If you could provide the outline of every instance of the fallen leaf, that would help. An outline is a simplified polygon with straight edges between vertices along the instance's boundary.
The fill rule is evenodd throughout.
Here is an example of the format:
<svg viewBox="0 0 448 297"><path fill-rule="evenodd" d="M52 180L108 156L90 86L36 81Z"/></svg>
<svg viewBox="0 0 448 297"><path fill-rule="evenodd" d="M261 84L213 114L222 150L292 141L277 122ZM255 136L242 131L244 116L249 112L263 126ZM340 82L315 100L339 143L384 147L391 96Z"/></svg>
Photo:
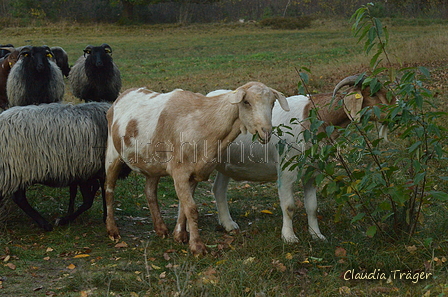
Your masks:
<svg viewBox="0 0 448 297"><path fill-rule="evenodd" d="M287 253L285 256L285 257L287 260L291 260L293 257L291 253Z"/></svg>
<svg viewBox="0 0 448 297"><path fill-rule="evenodd" d="M345 258L347 256L347 252L344 248L340 247L336 247L335 252L335 256L341 258Z"/></svg>
<svg viewBox="0 0 448 297"><path fill-rule="evenodd" d="M411 245L413 246L405 246L406 250L410 253L412 254L416 252L417 248L415 245Z"/></svg>
<svg viewBox="0 0 448 297"><path fill-rule="evenodd" d="M46 250L46 252L51 252L54 250L50 247L49 246Z"/></svg>
<svg viewBox="0 0 448 297"><path fill-rule="evenodd" d="M282 263L278 260L274 260L270 263L277 269L277 271L281 272L285 272L287 269L287 267Z"/></svg>
<svg viewBox="0 0 448 297"><path fill-rule="evenodd" d="M116 248L124 248L128 247L128 244L123 241L121 242L116 244L115 247Z"/></svg>
<svg viewBox="0 0 448 297"><path fill-rule="evenodd" d="M8 255L3 259L3 263L4 261L5 263L9 261L10 259L10 255Z"/></svg>
<svg viewBox="0 0 448 297"><path fill-rule="evenodd" d="M243 261L243 265L244 263L246 265L255 261L255 257L250 257L246 259Z"/></svg>
<svg viewBox="0 0 448 297"><path fill-rule="evenodd" d="M43 260L47 261L50 260L50 257L46 256L48 257L44 257Z"/></svg>
<svg viewBox="0 0 448 297"><path fill-rule="evenodd" d="M90 257L90 255L86 254L79 254L73 257L74 258L81 258Z"/></svg>
<svg viewBox="0 0 448 297"><path fill-rule="evenodd" d="M271 211L267 210L261 210L261 213L268 214L273 214Z"/></svg>
<svg viewBox="0 0 448 297"><path fill-rule="evenodd" d="M7 263L5 266L9 267L10 269L15 270L16 269L16 265L15 265L12 263Z"/></svg>
<svg viewBox="0 0 448 297"><path fill-rule="evenodd" d="M346 286L343 286L338 289L340 290L338 290L340 295L349 295L351 294L351 290L350 288Z"/></svg>
<svg viewBox="0 0 448 297"><path fill-rule="evenodd" d="M159 276L159 278L163 279L166 278L166 271L162 272Z"/></svg>
<svg viewBox="0 0 448 297"><path fill-rule="evenodd" d="M153 264L151 264L151 267L156 270L158 270L162 268Z"/></svg>
<svg viewBox="0 0 448 297"><path fill-rule="evenodd" d="M72 270L76 268L77 267L73 264L68 265L66 268Z"/></svg>

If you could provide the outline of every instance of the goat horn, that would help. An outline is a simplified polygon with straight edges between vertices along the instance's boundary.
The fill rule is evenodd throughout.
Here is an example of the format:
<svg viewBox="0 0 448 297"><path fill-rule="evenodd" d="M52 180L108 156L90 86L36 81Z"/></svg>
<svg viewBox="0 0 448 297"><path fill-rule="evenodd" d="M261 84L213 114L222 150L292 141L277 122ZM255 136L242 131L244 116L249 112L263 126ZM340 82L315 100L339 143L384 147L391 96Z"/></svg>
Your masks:
<svg viewBox="0 0 448 297"><path fill-rule="evenodd" d="M350 76L345 78L336 85L333 92L333 98L339 90L340 89L345 86L348 85L355 85L356 81L358 80L360 75L359 74L357 75ZM365 77L366 76L363 76L363 77L360 82L361 84Z"/></svg>
<svg viewBox="0 0 448 297"><path fill-rule="evenodd" d="M13 47L0 47L0 50L9 50L7 51L12 52L16 49Z"/></svg>

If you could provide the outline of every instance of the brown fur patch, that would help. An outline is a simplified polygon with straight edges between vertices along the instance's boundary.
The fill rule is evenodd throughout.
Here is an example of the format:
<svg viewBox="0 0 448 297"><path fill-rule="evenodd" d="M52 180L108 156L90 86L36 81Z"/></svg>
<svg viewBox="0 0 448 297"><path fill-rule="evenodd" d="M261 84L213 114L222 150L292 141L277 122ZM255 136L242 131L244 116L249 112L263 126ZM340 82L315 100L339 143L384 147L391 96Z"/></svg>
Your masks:
<svg viewBox="0 0 448 297"><path fill-rule="evenodd" d="M127 147L131 146L131 138L135 138L137 137L139 133L138 128L138 123L136 119L131 119L128 123L126 127L124 138L124 143Z"/></svg>

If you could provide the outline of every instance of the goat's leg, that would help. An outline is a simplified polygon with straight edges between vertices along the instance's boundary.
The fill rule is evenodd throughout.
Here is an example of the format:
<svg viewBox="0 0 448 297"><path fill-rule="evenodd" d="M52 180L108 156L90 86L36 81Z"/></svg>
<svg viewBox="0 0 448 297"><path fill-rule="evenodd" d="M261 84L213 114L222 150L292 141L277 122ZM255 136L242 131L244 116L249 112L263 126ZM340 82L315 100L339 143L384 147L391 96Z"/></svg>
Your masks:
<svg viewBox="0 0 448 297"><path fill-rule="evenodd" d="M155 231L157 235L165 238L168 234L168 229L161 215L157 195L157 188L160 177L147 177L146 180L145 190L148 206L150 210Z"/></svg>
<svg viewBox="0 0 448 297"><path fill-rule="evenodd" d="M56 225L64 225L76 219L80 215L87 210L90 209L93 203L95 195L99 188L100 187L98 179L92 179L87 181L78 183L83 198L83 202L81 206L73 213L62 218L56 221Z"/></svg>
<svg viewBox="0 0 448 297"><path fill-rule="evenodd" d="M181 201L179 201L178 212L178 218L173 234L174 240L181 243L186 243L189 241L189 237L187 229L187 219L183 209Z"/></svg>
<svg viewBox="0 0 448 297"><path fill-rule="evenodd" d="M113 152L109 152L109 144L108 149L106 155L110 153L114 156L110 158L106 158L106 174L105 189L106 211L106 228L110 239L115 241L120 239L119 233L114 216L114 191L121 167L122 167L122 162L119 157L117 152L114 150Z"/></svg>
<svg viewBox="0 0 448 297"><path fill-rule="evenodd" d="M198 183L191 177L182 172L179 174L173 174L173 176L176 192L179 199L180 209L178 220L175 231L174 236L176 238L178 229L182 229L183 220L186 219L190 233L189 240L189 246L193 255L199 255L207 253L206 247L199 235L198 222L198 210L193 198L194 191Z"/></svg>
<svg viewBox="0 0 448 297"><path fill-rule="evenodd" d="M174 238L177 242L186 243L189 241L188 229L187 220L181 201L179 199L178 214L178 220L176 224L175 230L173 233ZM194 196L194 192L197 185L197 183L190 183L190 190L192 197Z"/></svg>
<svg viewBox="0 0 448 297"><path fill-rule="evenodd" d="M304 203L307 214L309 231L314 239L326 240L325 236L321 234L318 223L317 214L317 202L316 189L314 185L314 179L310 178L307 182L303 182L304 188Z"/></svg>
<svg viewBox="0 0 448 297"><path fill-rule="evenodd" d="M294 243L299 241L298 237L295 235L293 227L293 218L296 207L294 198L293 189L295 183L297 179L297 171L294 170L292 171L287 170L283 171L278 167L278 178L277 182L279 198L282 211L283 220L282 233L282 239L287 243Z"/></svg>
<svg viewBox="0 0 448 297"><path fill-rule="evenodd" d="M230 214L228 205L227 196L227 190L230 179L231 178L219 172L218 172L213 185L213 191L216 202L216 206L218 211L218 218L219 222L225 229L225 230L229 232L233 230L238 230L239 228L238 223L234 222Z"/></svg>
<svg viewBox="0 0 448 297"><path fill-rule="evenodd" d="M21 190L16 191L12 196L13 201L30 217L37 223L39 227L43 228L46 231L52 231L53 228L51 224L46 221L40 214L40 213L33 208L29 203L27 200L26 195L26 190L19 189Z"/></svg>

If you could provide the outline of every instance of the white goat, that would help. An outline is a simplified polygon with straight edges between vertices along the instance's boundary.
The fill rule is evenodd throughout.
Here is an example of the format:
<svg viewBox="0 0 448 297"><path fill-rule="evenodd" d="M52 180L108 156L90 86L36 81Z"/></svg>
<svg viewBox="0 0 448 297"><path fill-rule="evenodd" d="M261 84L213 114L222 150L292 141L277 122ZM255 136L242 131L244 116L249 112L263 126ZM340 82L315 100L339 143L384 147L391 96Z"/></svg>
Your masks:
<svg viewBox="0 0 448 297"><path fill-rule="evenodd" d="M106 194L107 214L106 225L109 236L113 239L119 239L119 232L114 219L113 194L118 173L123 161L132 169L146 176L146 186L145 190L156 233L161 236L167 236L168 230L161 216L157 200L157 185L160 177L168 175L172 176L179 201L179 215L173 236L176 241L184 242L188 241L187 224L190 232L189 245L191 252L196 255L206 253L206 248L199 235L198 226L198 211L193 199L194 190L198 182L206 180L214 169L226 148L241 132L248 131L253 134L258 134L263 142L269 142L272 126L271 121L273 104L277 98L283 109L288 110L288 104L283 95L261 83L250 82L227 94L207 98L203 95L181 90L175 90L169 93L161 94L143 88L126 90L114 103L108 113L108 126L109 132L106 156Z"/></svg>
<svg viewBox="0 0 448 297"><path fill-rule="evenodd" d="M230 215L226 196L229 179L261 182L278 181L278 191L283 217L282 237L285 242L291 243L299 241L293 230L292 218L294 214L295 206L293 194L293 187L297 179L298 169L290 170L281 170L281 161L284 156L280 156L276 147L280 140L278 137L272 137L269 143L264 145L253 142L250 136L240 135L228 148L226 159L216 167L218 173L213 186L213 191L216 201L219 221L227 231L238 229L238 224L234 222ZM313 102L319 109L319 117L328 124L345 127L357 114L363 107L384 104L392 104L396 101L388 102L385 95L385 91L381 90L371 97L369 88L363 89L354 85L358 76L344 78L335 88L334 94L345 85L351 85L344 98L338 96L330 106L333 97L331 93L313 95L311 100L305 96L295 96L287 98L291 111L287 113L282 111L277 105L274 106L272 121L274 127L283 124L293 129L281 137L293 148L287 151L287 159L298 154L305 148L301 132L307 127L307 121L302 124L290 124L290 119L295 118L300 122L308 117L310 109L313 108ZM311 179L307 182L303 184L304 190L304 203L307 214L309 230L313 238L325 240L325 236L320 231L317 219L317 206L316 189ZM229 92L224 90L212 91L206 96ZM344 100L344 108L337 108L339 100Z"/></svg>

